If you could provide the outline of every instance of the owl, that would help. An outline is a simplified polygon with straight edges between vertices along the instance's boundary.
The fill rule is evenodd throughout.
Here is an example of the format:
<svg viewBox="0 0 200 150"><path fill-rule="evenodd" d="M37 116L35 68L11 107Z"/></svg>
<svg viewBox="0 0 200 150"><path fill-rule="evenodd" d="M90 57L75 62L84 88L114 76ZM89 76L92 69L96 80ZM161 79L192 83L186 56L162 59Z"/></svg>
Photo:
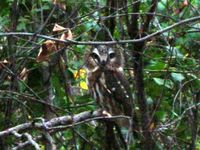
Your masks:
<svg viewBox="0 0 200 150"><path fill-rule="evenodd" d="M95 100L100 107L111 115L113 116L120 115L130 116L131 118L133 111L133 100L128 81L126 80L123 69L124 67L124 58L122 53L119 47L115 46L109 47L111 46L100 45L95 47L94 47L89 51L86 52L85 57L85 66L87 73L87 81L90 92ZM127 119L124 119L123 123L119 123L124 125L121 126L126 126L126 124L129 124Z"/></svg>

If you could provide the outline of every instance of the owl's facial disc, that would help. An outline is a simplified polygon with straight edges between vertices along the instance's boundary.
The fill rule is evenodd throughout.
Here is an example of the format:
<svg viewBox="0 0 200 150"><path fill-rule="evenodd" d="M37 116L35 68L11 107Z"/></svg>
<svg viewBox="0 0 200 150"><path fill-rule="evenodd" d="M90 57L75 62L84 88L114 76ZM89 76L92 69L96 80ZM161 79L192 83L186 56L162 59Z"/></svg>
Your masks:
<svg viewBox="0 0 200 150"><path fill-rule="evenodd" d="M101 62L100 61L100 58L98 50L96 48L92 51L91 55L92 59L97 63Z"/></svg>
<svg viewBox="0 0 200 150"><path fill-rule="evenodd" d="M108 60L108 55L109 54L105 53L100 52L100 54L97 48L94 48L91 54L91 56L95 62L101 66L103 66L103 67L107 64Z"/></svg>
<svg viewBox="0 0 200 150"><path fill-rule="evenodd" d="M112 60L116 59L116 55L114 51L112 51L114 50L110 48L108 51L108 53L110 61L114 61Z"/></svg>
<svg viewBox="0 0 200 150"><path fill-rule="evenodd" d="M114 59L115 57L115 53L113 52L114 53L110 53L109 56L110 59Z"/></svg>

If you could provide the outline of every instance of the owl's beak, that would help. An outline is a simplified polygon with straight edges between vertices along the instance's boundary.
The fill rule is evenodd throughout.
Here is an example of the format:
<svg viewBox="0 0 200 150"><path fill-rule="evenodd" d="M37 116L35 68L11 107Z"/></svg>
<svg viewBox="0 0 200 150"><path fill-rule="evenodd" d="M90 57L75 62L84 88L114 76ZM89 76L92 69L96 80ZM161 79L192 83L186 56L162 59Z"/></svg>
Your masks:
<svg viewBox="0 0 200 150"><path fill-rule="evenodd" d="M101 63L102 66L105 66L106 64L106 60L102 60Z"/></svg>
<svg viewBox="0 0 200 150"><path fill-rule="evenodd" d="M103 55L102 57L101 55L100 62L101 66L103 66L104 67L107 63L108 62L107 55Z"/></svg>

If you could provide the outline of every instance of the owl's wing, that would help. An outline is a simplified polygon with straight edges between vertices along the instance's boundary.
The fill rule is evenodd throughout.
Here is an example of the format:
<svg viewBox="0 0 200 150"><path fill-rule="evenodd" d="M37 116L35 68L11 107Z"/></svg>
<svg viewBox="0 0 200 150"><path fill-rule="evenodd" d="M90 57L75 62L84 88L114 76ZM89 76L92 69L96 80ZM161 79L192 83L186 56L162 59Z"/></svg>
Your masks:
<svg viewBox="0 0 200 150"><path fill-rule="evenodd" d="M113 99L114 97L114 101L119 104L118 105L122 107L124 114L128 116L132 116L133 108L133 100L129 84L124 75L122 72L114 71L106 70L108 71L105 71L106 86L107 88L110 92L108 92Z"/></svg>

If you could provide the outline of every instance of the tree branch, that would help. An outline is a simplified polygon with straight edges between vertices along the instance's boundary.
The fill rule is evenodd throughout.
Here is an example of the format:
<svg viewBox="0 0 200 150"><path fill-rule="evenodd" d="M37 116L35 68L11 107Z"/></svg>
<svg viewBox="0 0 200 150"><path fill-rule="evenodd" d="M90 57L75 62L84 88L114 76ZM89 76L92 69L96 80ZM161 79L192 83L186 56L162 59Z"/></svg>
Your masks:
<svg viewBox="0 0 200 150"><path fill-rule="evenodd" d="M132 56L133 60L134 72L136 88L136 94L141 114L141 123L142 131L146 131L147 132L143 132L143 137L144 137L142 142L143 144L142 149L146 149L153 150L155 145L155 143L152 137L151 131L149 131L150 120L149 117L149 111L146 98L144 80L143 56L142 54L144 50L144 47L146 43L146 39L142 41L137 43L133 43L133 47ZM130 38L135 38L140 39L146 36L149 30L149 25L153 17L153 15L147 15L147 17L143 27L141 29L138 25L139 21L139 16L137 15L132 15L131 22L130 26L128 26L128 30ZM155 11L157 4L157 0L152 0L152 5L149 11L151 13L155 12ZM140 8L140 3L137 3L137 5L134 5L132 12L135 13L139 12Z"/></svg>
<svg viewBox="0 0 200 150"><path fill-rule="evenodd" d="M14 36L12 35L19 36L35 36L39 38L61 42L66 44L83 45L98 45L102 44L107 45L118 44L131 43L135 43L144 41L156 36L160 34L168 31L172 29L181 25L184 25L188 23L195 22L200 20L200 16L196 16L188 19L182 20L172 25L158 31L143 37L138 39L123 40L115 41L100 41L102 42L96 41L98 42L88 41L90 42L82 41L83 42L72 40L60 40L60 39L45 35L38 34L34 33L22 32L10 32L0 33L0 36Z"/></svg>
<svg viewBox="0 0 200 150"><path fill-rule="evenodd" d="M130 119L129 117L125 116L115 116L109 117L102 113L102 110L98 110L94 111L88 111L82 112L78 114L71 116L62 116L50 119L49 121L43 122L39 122L36 120L43 120L39 118L32 122L26 123L21 124L14 127L12 127L0 132L0 137L4 137L13 134L13 132L22 132L26 130L38 129L39 130L51 130L56 129L56 130L69 128L69 127L90 121L94 120L103 119L110 119L123 118Z"/></svg>
<svg viewBox="0 0 200 150"><path fill-rule="evenodd" d="M39 118L36 120L32 122L26 123L21 124L14 127L12 127L0 132L0 137L2 138L6 137L10 135L14 135L15 137L19 138L23 135L28 131L30 132L30 131L34 129L44 131L50 136L60 131L67 130L65 129L70 128L83 123L89 122L93 120L106 119L112 120L113 119L121 118L130 119L130 117L126 116L111 116L113 117L108 116L103 113L102 114L102 110L97 110L95 111L88 111L82 112L78 114L71 116L64 116L53 118L48 121L45 122L41 117L41 119ZM24 143L19 144L20 149L21 148L28 145L32 144L32 145L36 146L36 141L42 140L43 138L44 137L40 136L33 138L32 138L30 134L31 140L30 138ZM18 146L14 148L14 149L18 149ZM52 140L50 140L51 142L52 144ZM52 137L48 138L51 139L51 138ZM34 140L34 144L33 142Z"/></svg>

